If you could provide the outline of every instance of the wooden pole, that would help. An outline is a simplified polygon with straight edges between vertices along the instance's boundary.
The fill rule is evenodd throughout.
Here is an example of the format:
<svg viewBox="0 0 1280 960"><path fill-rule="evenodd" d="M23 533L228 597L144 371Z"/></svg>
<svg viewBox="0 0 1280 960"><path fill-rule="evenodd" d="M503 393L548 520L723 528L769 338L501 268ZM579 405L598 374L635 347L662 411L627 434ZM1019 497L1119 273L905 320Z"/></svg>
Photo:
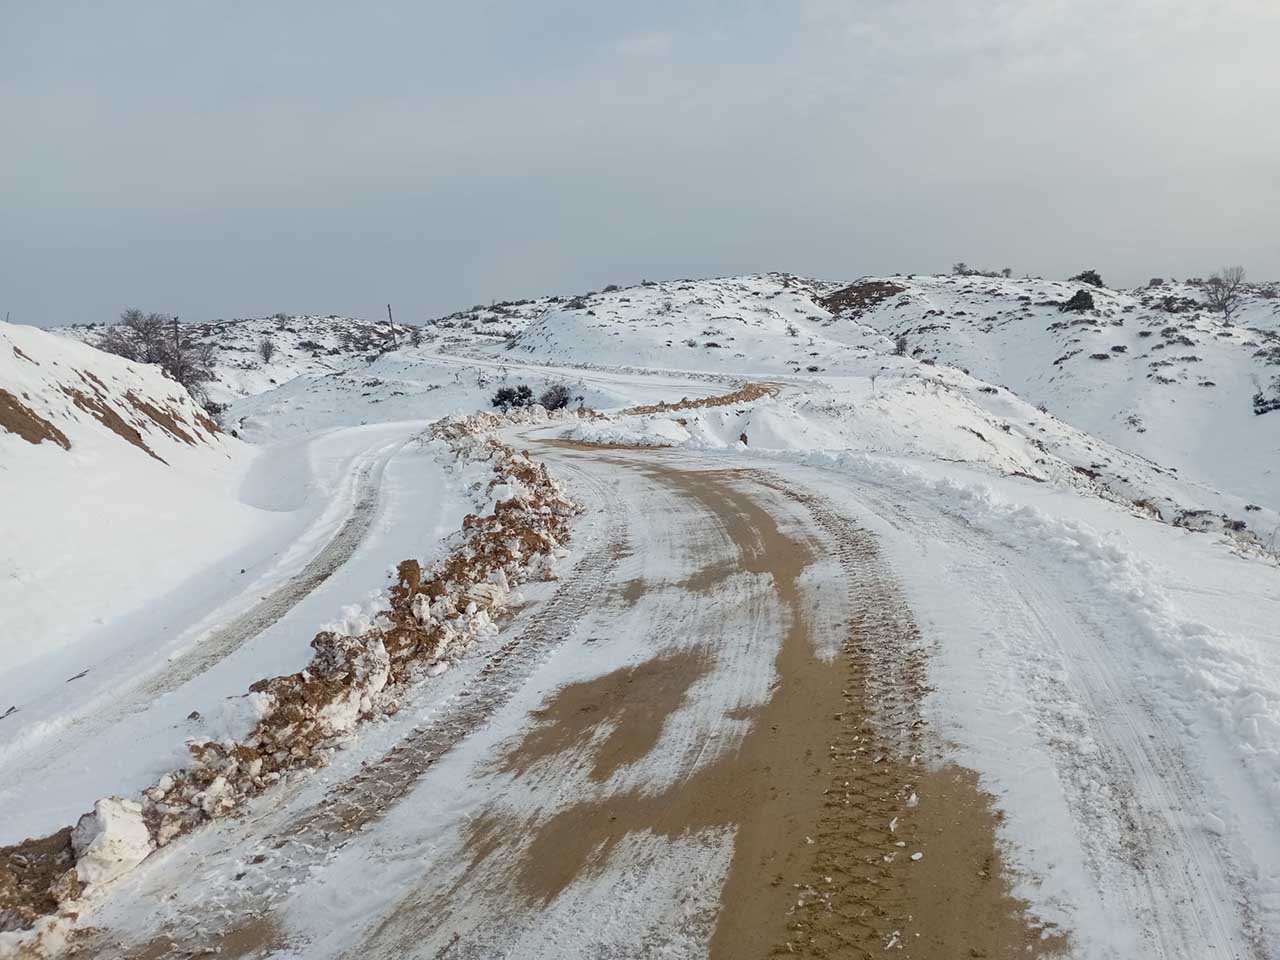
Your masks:
<svg viewBox="0 0 1280 960"><path fill-rule="evenodd" d="M395 331L391 305L388 302L387 306L388 320L391 334L391 338L393 342L393 349L397 346L396 334Z"/></svg>
<svg viewBox="0 0 1280 960"><path fill-rule="evenodd" d="M173 319L173 328L175 355L175 360L180 354L179 327L179 319L176 314Z"/></svg>

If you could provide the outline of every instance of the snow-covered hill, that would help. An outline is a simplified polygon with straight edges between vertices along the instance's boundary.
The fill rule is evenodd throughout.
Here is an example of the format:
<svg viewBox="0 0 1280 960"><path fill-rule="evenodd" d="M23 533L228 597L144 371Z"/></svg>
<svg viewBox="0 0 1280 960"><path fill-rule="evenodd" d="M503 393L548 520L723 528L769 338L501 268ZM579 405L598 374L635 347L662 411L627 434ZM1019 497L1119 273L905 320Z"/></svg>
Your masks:
<svg viewBox="0 0 1280 960"><path fill-rule="evenodd" d="M33 453L15 444L14 435L37 447L46 443L79 457L112 456L122 453L121 442L160 462L221 450L225 440L215 423L179 384L165 377L157 367L125 361L32 327L0 323L0 398L5 410L0 441L8 445L12 463L34 459Z"/></svg>
<svg viewBox="0 0 1280 960"><path fill-rule="evenodd" d="M794 378L869 377L898 365L889 358L900 339L907 357L919 364L956 366L984 382L994 396L1004 389L1077 429L1227 495L1275 509L1280 477L1280 418L1264 416L1280 391L1280 285L1253 284L1231 322L1206 308L1201 285L1165 283L1130 292L1101 289L1078 282L960 276L872 277L847 284L773 275L655 283L575 297L538 300L470 310L427 325L436 340L467 351L594 367L644 368ZM1095 309L1064 313L1059 306L1082 288L1094 297Z"/></svg>
<svg viewBox="0 0 1280 960"><path fill-rule="evenodd" d="M1280 484L1280 422L1255 412L1280 394L1280 288L1273 284L1253 287L1230 323L1203 305L1203 291L1197 286L1167 283L1134 291L1112 291L1069 282L961 276L931 276L864 281L837 292L825 301L836 319L830 328L869 326L891 339L903 336L910 357L961 367L990 383L1002 385L1086 432L1219 488L1275 507ZM1063 313L1058 307L1082 288L1092 295L1096 309Z"/></svg>
<svg viewBox="0 0 1280 960"><path fill-rule="evenodd" d="M0 335L0 483L5 491L4 536L0 541L0 635L7 671L74 641L156 592L174 586L190 573L187 564L253 534L258 513L228 496L227 487L248 460L248 449L223 433L181 386L164 376L157 366L132 363L68 339L30 327L1 324Z"/></svg>
<svg viewBox="0 0 1280 960"><path fill-rule="evenodd" d="M214 380L204 387L216 409L240 398L263 393L300 377L325 376L360 361L367 361L393 347L390 324L340 316L290 316L279 314L270 317L223 320L181 325L183 342L211 345ZM61 328L58 332L94 345L106 327L95 324ZM407 341L413 330L397 324L396 336Z"/></svg>

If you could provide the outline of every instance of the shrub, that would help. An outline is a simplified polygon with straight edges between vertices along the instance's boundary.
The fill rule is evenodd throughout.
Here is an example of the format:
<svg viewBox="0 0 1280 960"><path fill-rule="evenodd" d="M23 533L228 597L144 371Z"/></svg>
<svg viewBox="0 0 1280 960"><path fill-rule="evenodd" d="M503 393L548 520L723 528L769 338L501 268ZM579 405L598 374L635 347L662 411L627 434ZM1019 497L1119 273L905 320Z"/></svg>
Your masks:
<svg viewBox="0 0 1280 960"><path fill-rule="evenodd" d="M273 341L268 337L263 337L259 342L257 350L258 354L264 362L270 362L276 351L276 347Z"/></svg>
<svg viewBox="0 0 1280 960"><path fill-rule="evenodd" d="M902 356L906 355L908 346L908 339L905 332L897 335L894 342L894 347L893 354L896 356Z"/></svg>
<svg viewBox="0 0 1280 960"><path fill-rule="evenodd" d="M1012 277L1012 269L1005 267L1001 271L989 270L984 270L970 267L967 263L961 261L953 265L952 270L953 275L968 277L974 276L979 277L994 278L1002 276L1007 277Z"/></svg>
<svg viewBox="0 0 1280 960"><path fill-rule="evenodd" d="M1103 288L1105 285L1097 270L1089 269L1069 278L1070 281L1088 284L1097 288Z"/></svg>
<svg viewBox="0 0 1280 960"><path fill-rule="evenodd" d="M571 399L571 392L565 384L555 384L548 387L539 397L539 402L547 411L557 410L567 407Z"/></svg>
<svg viewBox="0 0 1280 960"><path fill-rule="evenodd" d="M1082 312L1095 309L1095 306L1092 294L1085 290L1078 290L1069 300L1059 305L1060 312Z"/></svg>
<svg viewBox="0 0 1280 960"><path fill-rule="evenodd" d="M512 408L530 406L533 401L533 394L531 388L523 384L513 387L503 387L498 389L491 401L493 406L505 412Z"/></svg>

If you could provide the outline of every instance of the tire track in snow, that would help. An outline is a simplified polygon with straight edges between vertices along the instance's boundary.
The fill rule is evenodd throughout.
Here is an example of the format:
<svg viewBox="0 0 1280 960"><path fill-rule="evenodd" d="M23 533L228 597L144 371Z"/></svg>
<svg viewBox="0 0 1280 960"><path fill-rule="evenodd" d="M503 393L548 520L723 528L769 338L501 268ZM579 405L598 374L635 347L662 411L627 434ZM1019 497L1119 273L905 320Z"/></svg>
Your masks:
<svg viewBox="0 0 1280 960"><path fill-rule="evenodd" d="M28 757L39 746L38 765L42 768L83 747L84 739L148 708L157 698L172 692L217 665L287 615L296 606L330 578L352 556L367 534L380 504L381 479L386 463L404 444L378 448L356 467L350 513L334 535L308 563L299 571L221 627L216 628L186 650L170 658L162 668L139 678L135 684L122 690L115 687L83 704L56 733L56 741L35 743L29 748ZM31 763L12 766L7 775L17 780L35 774Z"/></svg>
<svg viewBox="0 0 1280 960"><path fill-rule="evenodd" d="M254 871L223 896L184 910L183 924L152 932L146 942L84 940L96 956L128 958L179 955L208 950L243 936L262 947L278 928L265 904L273 904L335 854L359 832L371 826L412 793L422 776L453 748L487 722L571 634L579 620L606 589L620 560L627 555L628 523L622 505L605 484L583 474L574 479L591 490L606 519L605 528L561 580L555 592L532 611L514 636L483 656L485 661L456 694L440 704L428 720L410 731L386 753L363 764L358 773L326 790L320 799L287 816L255 842ZM288 806L288 795L280 795L273 807ZM111 940L129 931L111 931ZM430 695L429 683L420 693Z"/></svg>
<svg viewBox="0 0 1280 960"><path fill-rule="evenodd" d="M1206 956L1264 960L1268 956L1258 920L1223 844L1205 830L1210 812L1204 792L1188 768L1185 747L1177 734L1184 728L1170 710L1153 703L1132 668L1111 649L1104 626L1090 622L1042 585L1053 582L1064 592L1060 572L1037 563L1035 557L904 487L890 487L874 477L858 477L857 497L881 517L922 537L960 543L986 573L989 601L1019 622L1028 646L1055 660L1057 669L1045 673L1028 660L1023 667L1042 741L1061 780L1077 840L1103 900L1123 903L1122 914L1134 927L1149 955L1164 960L1199 960ZM1081 751L1081 743L1093 743L1093 750ZM1016 548L1016 563L1005 563Z"/></svg>

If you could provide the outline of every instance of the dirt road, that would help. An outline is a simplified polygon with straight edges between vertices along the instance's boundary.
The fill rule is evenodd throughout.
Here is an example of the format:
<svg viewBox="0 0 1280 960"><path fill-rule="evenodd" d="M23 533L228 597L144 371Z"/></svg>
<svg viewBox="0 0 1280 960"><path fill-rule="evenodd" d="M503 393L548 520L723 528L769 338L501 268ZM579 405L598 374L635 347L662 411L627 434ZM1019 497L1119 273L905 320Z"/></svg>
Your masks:
<svg viewBox="0 0 1280 960"><path fill-rule="evenodd" d="M1026 957L1058 953L1064 941L1032 923L1009 892L995 839L996 818L970 772L941 764L919 707L927 652L873 541L818 498L767 473L669 452L589 449L542 442L535 450L591 509L578 534L579 563L550 596L541 596L496 639L421 694L424 702L365 736L320 779L279 790L244 820L222 823L154 856L92 918L80 946L86 955L159 958L215 949L227 956L384 957L870 957Z"/></svg>

